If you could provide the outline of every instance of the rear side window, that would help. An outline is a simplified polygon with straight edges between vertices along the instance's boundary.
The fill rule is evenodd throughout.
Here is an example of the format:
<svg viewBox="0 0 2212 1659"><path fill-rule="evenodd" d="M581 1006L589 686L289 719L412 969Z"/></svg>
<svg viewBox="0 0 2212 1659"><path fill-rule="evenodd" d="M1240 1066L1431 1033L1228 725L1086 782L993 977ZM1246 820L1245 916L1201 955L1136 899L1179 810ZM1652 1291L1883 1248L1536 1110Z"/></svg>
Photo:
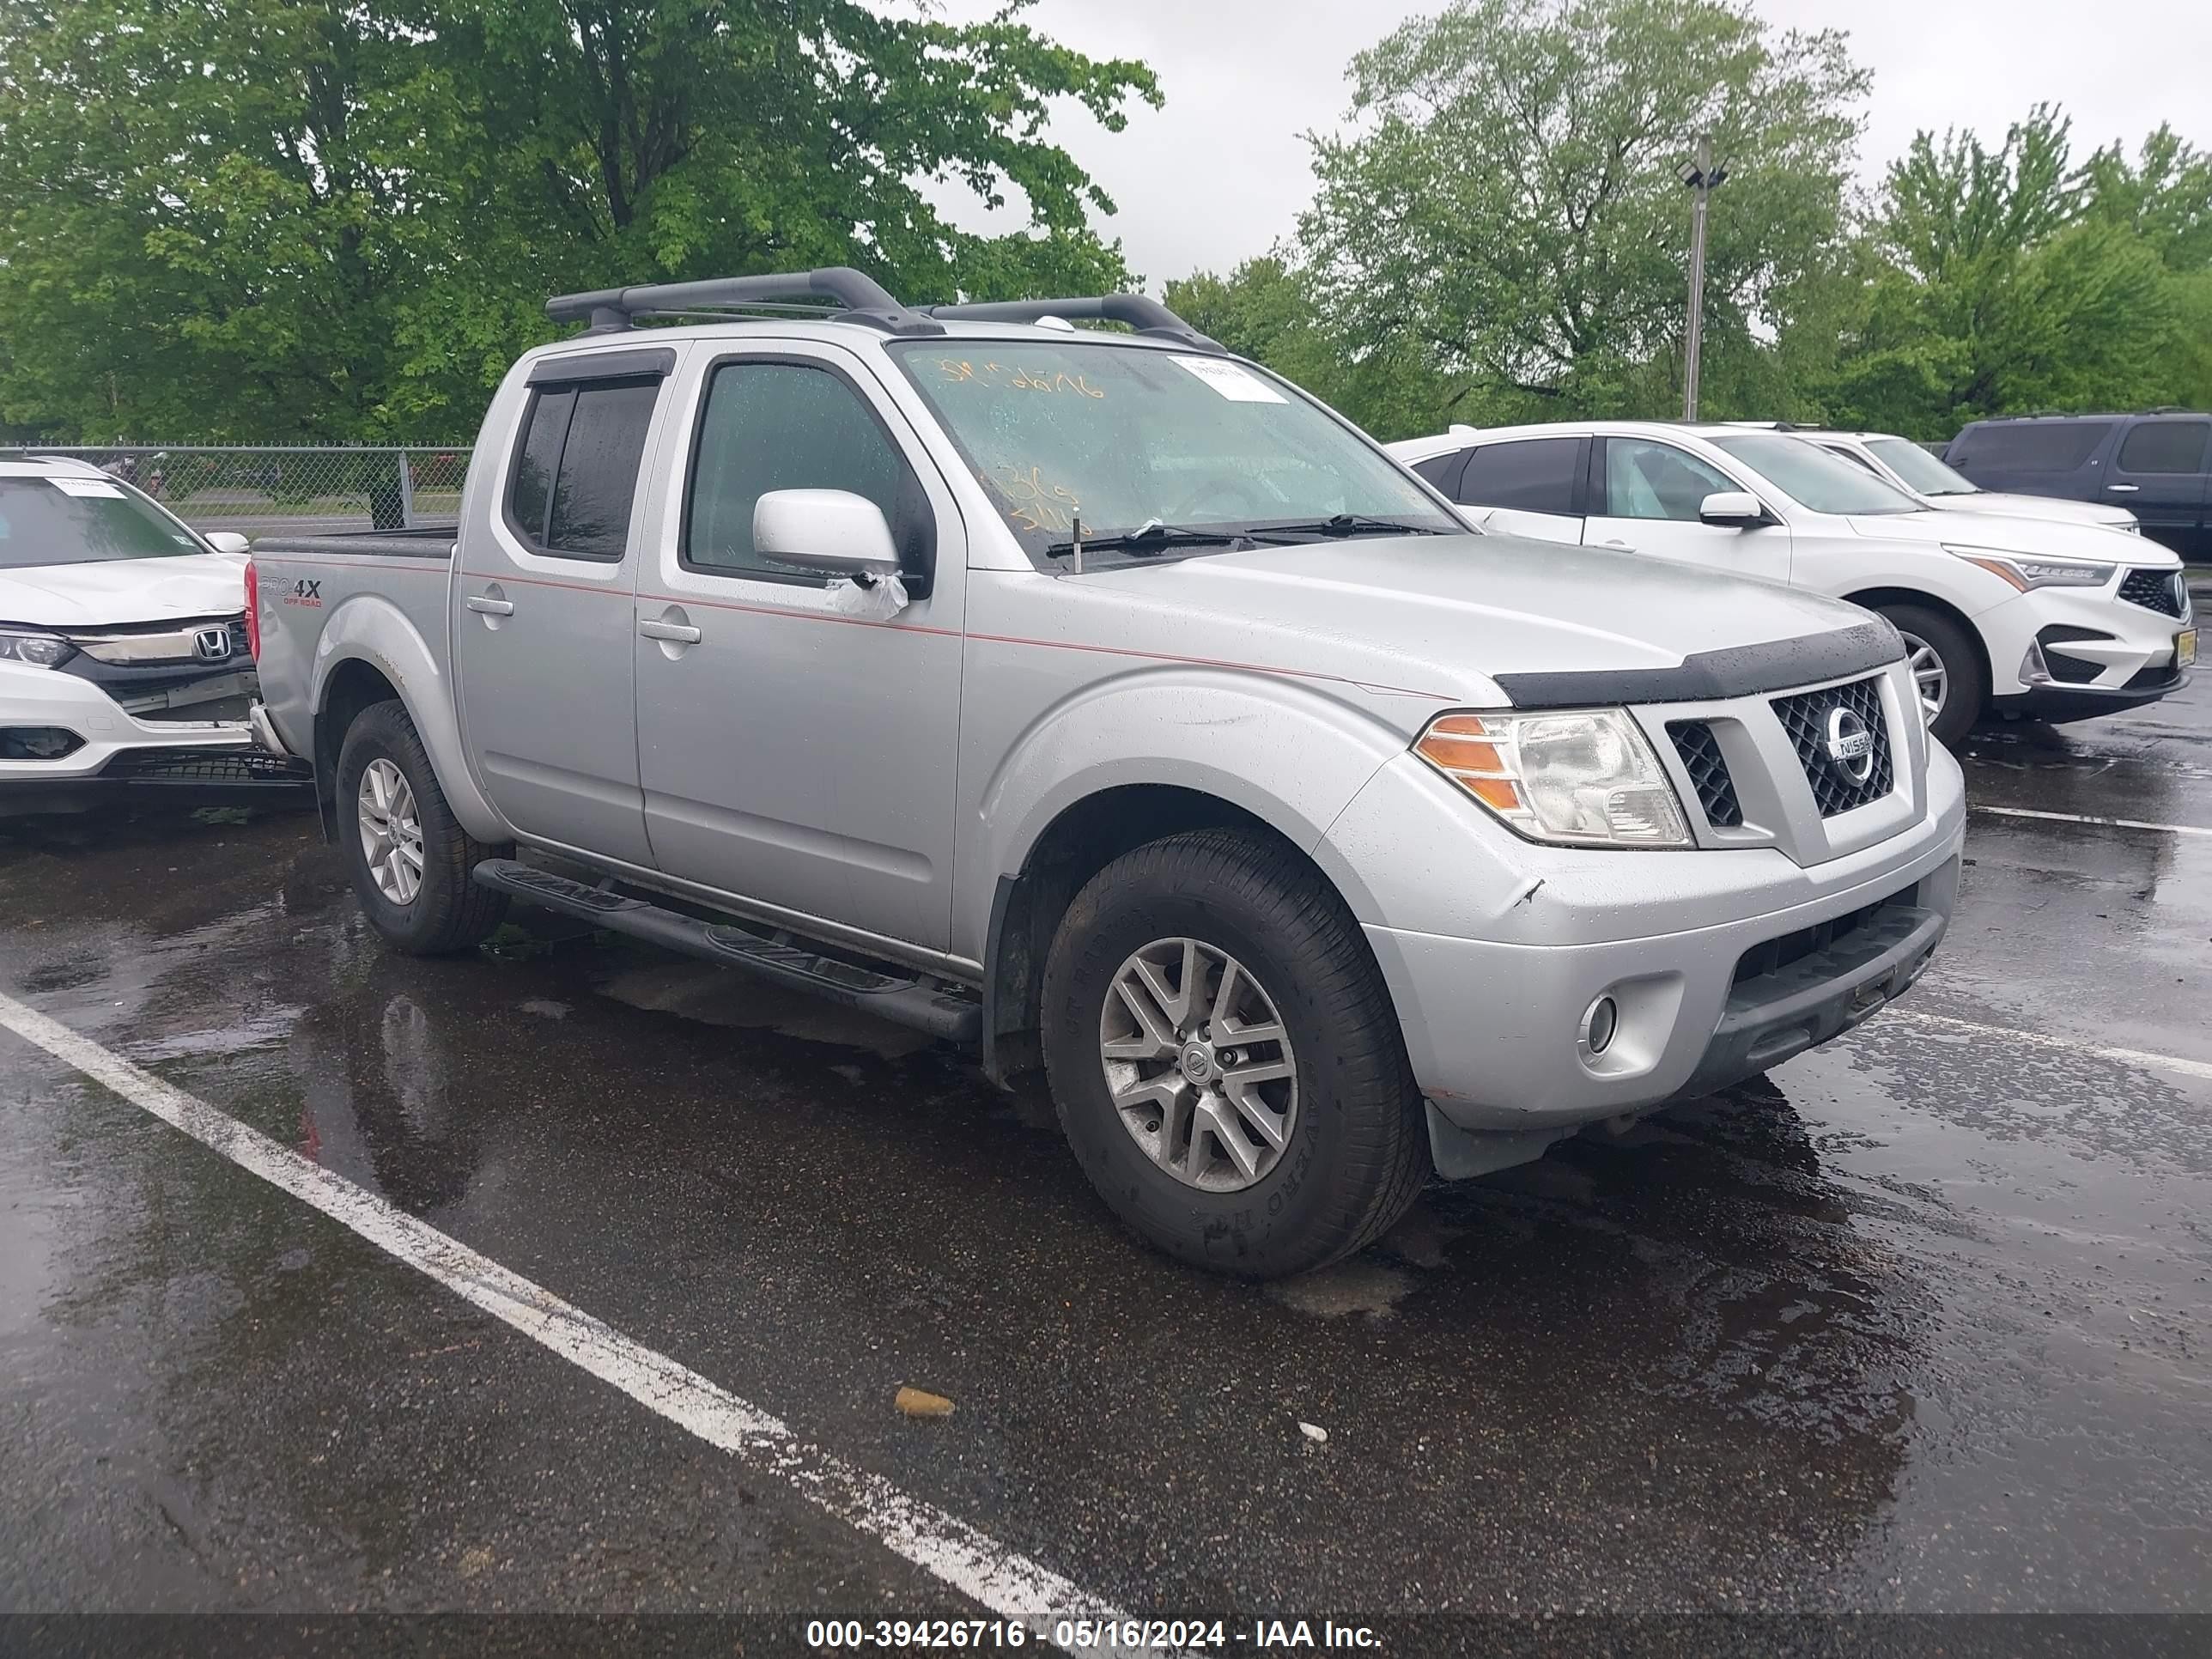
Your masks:
<svg viewBox="0 0 2212 1659"><path fill-rule="evenodd" d="M1455 497L1462 503L1563 515L1574 514L1576 483L1583 472L1583 439L1559 438L1501 443L1482 447L1470 455Z"/></svg>
<svg viewBox="0 0 2212 1659"><path fill-rule="evenodd" d="M1456 493L1460 475L1467 462L1470 451L1455 450L1412 463L1412 470L1450 498L1459 499Z"/></svg>
<svg viewBox="0 0 2212 1659"><path fill-rule="evenodd" d="M2124 441L2116 464L2120 471L2142 473L2191 474L2203 471L2208 434L2212 434L2212 420L2160 420L2142 422L2130 429Z"/></svg>
<svg viewBox="0 0 2212 1659"><path fill-rule="evenodd" d="M934 518L918 479L870 406L846 380L827 368L788 362L728 362L715 369L702 415L686 505L682 557L687 565L714 572L794 581L825 580L768 564L756 552L752 536L754 509L762 494L790 488L847 490L873 501L884 514L906 573L928 571L934 551Z"/></svg>
<svg viewBox="0 0 2212 1659"><path fill-rule="evenodd" d="M2069 471L2082 465L2111 432L2112 422L2095 421L2053 421L1992 423L1972 428L1962 434L1945 458L1955 465L2035 471Z"/></svg>
<svg viewBox="0 0 2212 1659"><path fill-rule="evenodd" d="M540 550L572 557L618 561L623 554L646 439L660 383L657 378L548 386L534 392L509 489L508 511L512 526Z"/></svg>

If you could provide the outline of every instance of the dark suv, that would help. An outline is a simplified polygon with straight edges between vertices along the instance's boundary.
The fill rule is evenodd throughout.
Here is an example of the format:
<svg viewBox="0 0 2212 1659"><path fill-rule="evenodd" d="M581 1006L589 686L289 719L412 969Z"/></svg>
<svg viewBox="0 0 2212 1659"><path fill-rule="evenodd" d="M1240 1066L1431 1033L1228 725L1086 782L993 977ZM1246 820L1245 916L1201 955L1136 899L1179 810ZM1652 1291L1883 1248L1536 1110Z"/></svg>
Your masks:
<svg viewBox="0 0 2212 1659"><path fill-rule="evenodd" d="M2212 415L2163 411L2136 415L2051 416L1980 421L1967 425L1944 451L1943 460L1984 489L2126 506L2137 516L2142 533L2196 562L2212 559Z"/></svg>

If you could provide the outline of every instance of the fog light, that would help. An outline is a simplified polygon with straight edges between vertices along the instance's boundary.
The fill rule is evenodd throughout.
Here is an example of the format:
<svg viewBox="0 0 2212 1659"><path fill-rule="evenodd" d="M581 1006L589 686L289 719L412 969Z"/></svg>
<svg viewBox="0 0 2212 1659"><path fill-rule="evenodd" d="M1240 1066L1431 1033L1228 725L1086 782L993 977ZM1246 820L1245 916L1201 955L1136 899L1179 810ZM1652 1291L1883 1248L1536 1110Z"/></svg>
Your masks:
<svg viewBox="0 0 2212 1659"><path fill-rule="evenodd" d="M2019 677L2024 685L2047 684L2052 683L2053 678L2048 669L2039 642L2032 641L2021 663Z"/></svg>
<svg viewBox="0 0 2212 1659"><path fill-rule="evenodd" d="M1592 1003L1583 1017L1579 1035L1580 1044L1586 1054L1595 1057L1603 1054L1611 1044L1618 1027L1618 1008L1613 998L1608 995L1600 997Z"/></svg>

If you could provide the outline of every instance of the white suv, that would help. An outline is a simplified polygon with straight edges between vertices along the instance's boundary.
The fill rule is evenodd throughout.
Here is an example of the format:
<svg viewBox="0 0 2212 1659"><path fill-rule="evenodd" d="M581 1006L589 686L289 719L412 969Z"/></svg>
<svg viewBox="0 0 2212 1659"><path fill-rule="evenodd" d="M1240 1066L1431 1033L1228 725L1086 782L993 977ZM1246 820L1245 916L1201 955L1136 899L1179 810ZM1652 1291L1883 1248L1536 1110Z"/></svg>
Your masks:
<svg viewBox="0 0 2212 1659"><path fill-rule="evenodd" d="M1469 427L1389 446L1396 455L1491 528L1550 540L1631 550L1803 586L1863 605L1886 616L1906 639L1925 716L1940 740L1955 742L1986 709L2060 722L2152 702L2185 684L2197 642L2179 559L2156 544L2100 526L1931 509L1925 501L1796 434L1724 425L1591 421L1479 431Z"/></svg>
<svg viewBox="0 0 2212 1659"><path fill-rule="evenodd" d="M1978 485L1920 445L1895 434L1810 428L1785 422L1737 422L1730 426L1791 433L1857 465L1939 509L2094 525L2140 534L2138 516L2124 507L2041 495L1989 490Z"/></svg>

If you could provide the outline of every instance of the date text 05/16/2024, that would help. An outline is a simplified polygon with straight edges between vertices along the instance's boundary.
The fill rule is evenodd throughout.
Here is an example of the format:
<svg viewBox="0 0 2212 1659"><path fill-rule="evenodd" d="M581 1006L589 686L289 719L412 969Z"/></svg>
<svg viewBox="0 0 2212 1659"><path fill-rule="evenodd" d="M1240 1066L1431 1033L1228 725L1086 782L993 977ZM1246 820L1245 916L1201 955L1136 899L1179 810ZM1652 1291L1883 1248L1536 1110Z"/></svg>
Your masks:
<svg viewBox="0 0 2212 1659"><path fill-rule="evenodd" d="M918 1650L960 1648L987 1649L1024 1648L1035 1641L1072 1652L1147 1650L1175 1652L1210 1649L1378 1650L1381 1638L1368 1626L1300 1620L1255 1620L1243 1627L1223 1620L1061 1619L1050 1621L939 1619L919 1620L817 1620L807 1622L807 1645L817 1650Z"/></svg>

